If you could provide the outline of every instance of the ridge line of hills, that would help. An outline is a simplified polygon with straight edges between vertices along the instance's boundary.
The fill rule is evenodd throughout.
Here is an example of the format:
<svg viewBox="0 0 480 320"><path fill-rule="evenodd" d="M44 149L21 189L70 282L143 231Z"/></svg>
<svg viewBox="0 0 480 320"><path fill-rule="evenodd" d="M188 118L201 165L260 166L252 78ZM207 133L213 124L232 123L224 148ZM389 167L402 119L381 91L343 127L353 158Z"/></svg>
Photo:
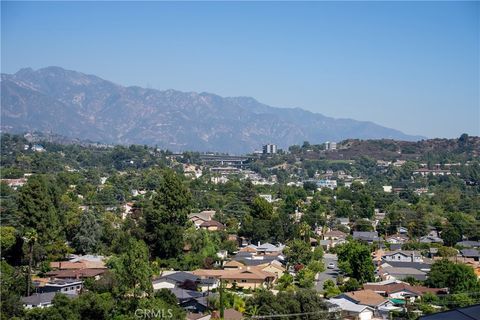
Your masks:
<svg viewBox="0 0 480 320"><path fill-rule="evenodd" d="M16 74L1 74L1 100L2 132L51 132L68 137L111 144L145 144L175 151L189 150L226 152L235 154L251 152L266 143L274 143L283 148L306 141L317 143L350 139L389 139L411 141L421 140L425 137L409 135L371 122L332 118L298 108L276 108L261 103L250 97L222 97L209 93L182 92L170 89L164 91L133 86L125 87L95 76L56 67L47 67L36 71L30 68L21 69Z"/></svg>

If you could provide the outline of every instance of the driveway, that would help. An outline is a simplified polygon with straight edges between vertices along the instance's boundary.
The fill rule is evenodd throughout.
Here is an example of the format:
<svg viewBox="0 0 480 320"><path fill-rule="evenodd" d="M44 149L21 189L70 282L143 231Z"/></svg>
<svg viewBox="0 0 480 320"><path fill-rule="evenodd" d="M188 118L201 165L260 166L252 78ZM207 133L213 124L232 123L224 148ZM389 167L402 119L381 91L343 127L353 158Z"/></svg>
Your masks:
<svg viewBox="0 0 480 320"><path fill-rule="evenodd" d="M336 278L338 277L338 262L337 255L335 254L325 254L324 257L324 261L326 270L323 272L316 274L315 289L318 291L323 291L323 285L326 280L330 279L336 282ZM334 263L335 267L334 269L328 269L327 267L329 263Z"/></svg>

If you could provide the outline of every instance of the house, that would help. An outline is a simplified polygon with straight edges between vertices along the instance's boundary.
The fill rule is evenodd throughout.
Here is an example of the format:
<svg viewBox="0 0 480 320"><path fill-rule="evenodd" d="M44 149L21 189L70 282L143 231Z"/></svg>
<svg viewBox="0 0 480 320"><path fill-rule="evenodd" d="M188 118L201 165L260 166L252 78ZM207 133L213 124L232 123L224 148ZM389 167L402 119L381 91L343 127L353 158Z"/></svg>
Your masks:
<svg viewBox="0 0 480 320"><path fill-rule="evenodd" d="M419 241L421 243L434 243L443 244L443 240L439 237L434 235L428 235L420 238Z"/></svg>
<svg viewBox="0 0 480 320"><path fill-rule="evenodd" d="M46 151L44 147L42 145L36 144L32 146L31 150L35 152L44 152Z"/></svg>
<svg viewBox="0 0 480 320"><path fill-rule="evenodd" d="M347 236L347 234L341 231L337 230L332 230L327 232L323 235L323 239L340 240L345 240Z"/></svg>
<svg viewBox="0 0 480 320"><path fill-rule="evenodd" d="M62 294L64 293L52 292L47 292L45 293L37 293L27 297L22 297L21 300L25 308L29 309L34 308L41 308L50 307L54 298L56 294ZM76 297L76 295L70 294L65 294L67 297L72 298Z"/></svg>
<svg viewBox="0 0 480 320"><path fill-rule="evenodd" d="M409 300L409 302L414 302L416 298L423 296L425 293L440 294L448 294L448 288L430 288L422 286L413 286L407 283L399 282L394 282L392 283L386 284L368 283L363 285L364 289L372 290L377 293L386 297L393 299L398 299Z"/></svg>
<svg viewBox="0 0 480 320"><path fill-rule="evenodd" d="M19 189L18 188L23 186L27 181L27 179L25 178L20 178L18 179L1 179L1 183L2 182L6 183L9 187L15 190Z"/></svg>
<svg viewBox="0 0 480 320"><path fill-rule="evenodd" d="M343 311L342 313L345 318L350 318L362 320L369 320L373 318L374 314L374 308L364 305L360 305L353 302L347 299L343 298L332 298L327 301L339 307Z"/></svg>
<svg viewBox="0 0 480 320"><path fill-rule="evenodd" d="M423 281L427 279L427 272L422 271L418 269L410 267L395 267L391 266L383 267L383 266L379 269L378 273L383 280L394 279L399 280L403 280L411 277L417 280Z"/></svg>
<svg viewBox="0 0 480 320"><path fill-rule="evenodd" d="M210 320L212 316L211 314L195 313L187 313L186 318L188 320Z"/></svg>
<svg viewBox="0 0 480 320"><path fill-rule="evenodd" d="M388 299L375 292L372 290L366 289L368 290L361 290L343 293L334 298L342 298L354 303L360 305L368 306L374 309L376 309L389 303Z"/></svg>
<svg viewBox="0 0 480 320"><path fill-rule="evenodd" d="M321 189L324 188L328 188L333 190L334 189L337 187L337 182L336 180L322 179L323 180L318 180L316 183L317 187Z"/></svg>
<svg viewBox="0 0 480 320"><path fill-rule="evenodd" d="M96 280L100 279L100 277L108 270L106 269L93 269L85 268L85 269L63 270L51 271L46 273L46 275L53 278L66 279L78 279L93 278Z"/></svg>
<svg viewBox="0 0 480 320"><path fill-rule="evenodd" d="M258 243L260 244L256 247L257 253L258 254L274 254L281 253L283 250L285 246L283 245L276 246L270 243L266 243L262 244Z"/></svg>
<svg viewBox="0 0 480 320"><path fill-rule="evenodd" d="M84 269L86 268L86 264L80 261L73 262L67 261L57 261L53 262L50 262L50 268L54 269L63 270L73 270Z"/></svg>
<svg viewBox="0 0 480 320"><path fill-rule="evenodd" d="M382 257L385 261L390 261L409 262L423 262L423 258L419 251L408 251L398 250L396 251L388 251L383 254Z"/></svg>
<svg viewBox="0 0 480 320"><path fill-rule="evenodd" d="M389 247L391 248L389 249L393 251L400 250L402 249L402 244L400 243L390 243Z"/></svg>
<svg viewBox="0 0 480 320"><path fill-rule="evenodd" d="M172 272L166 271L159 277L158 277L152 281L152 285L154 290L159 290L163 288L171 289L181 287L187 282L189 282L196 285L200 280L199 277L192 274L192 273L180 271L174 271Z"/></svg>
<svg viewBox="0 0 480 320"><path fill-rule="evenodd" d="M283 245L279 245L277 246L270 243L266 243L262 244L259 241L258 245L251 244L241 249L240 248L240 252L244 252L261 255L267 255L278 254L282 252L285 246Z"/></svg>
<svg viewBox="0 0 480 320"><path fill-rule="evenodd" d="M271 273L276 275L276 279L280 278L284 273L286 270L281 263L276 260L273 260L267 264L261 265L258 266L259 269L265 272Z"/></svg>
<svg viewBox="0 0 480 320"><path fill-rule="evenodd" d="M243 318L243 314L240 312L232 308L229 308L224 310L224 315L223 319L226 320L242 320ZM220 313L218 312L213 312L212 315L212 319L220 319Z"/></svg>
<svg viewBox="0 0 480 320"><path fill-rule="evenodd" d="M459 308L442 312L424 315L419 318L421 320L449 320L453 319L458 320L480 320L480 304L477 304L466 307Z"/></svg>
<svg viewBox="0 0 480 320"><path fill-rule="evenodd" d="M199 213L192 213L188 215L188 218L196 227L198 229L202 223L212 220L216 212L214 211L203 211Z"/></svg>
<svg viewBox="0 0 480 320"><path fill-rule="evenodd" d="M461 241L456 243L456 246L467 248L480 248L480 241Z"/></svg>
<svg viewBox="0 0 480 320"><path fill-rule="evenodd" d="M409 242L409 238L406 234L398 233L386 237L386 242L392 244L402 244L407 242L408 240Z"/></svg>
<svg viewBox="0 0 480 320"><path fill-rule="evenodd" d="M267 202L272 203L273 201L272 195L268 194L260 194L259 197L265 199Z"/></svg>
<svg viewBox="0 0 480 320"><path fill-rule="evenodd" d="M207 301L208 296L201 292L191 290L187 290L179 288L168 289L175 295L180 306L184 309L189 312L198 313L203 313L208 310L208 299Z"/></svg>
<svg viewBox="0 0 480 320"><path fill-rule="evenodd" d="M221 223L215 220L209 220L211 221L206 221L201 224L200 225L200 229L204 229L210 231L217 231L224 230L225 228L225 226Z"/></svg>
<svg viewBox="0 0 480 320"><path fill-rule="evenodd" d="M236 270L244 268L245 266L242 262L234 260L230 260L230 261L225 262L223 266L224 270Z"/></svg>
<svg viewBox="0 0 480 320"><path fill-rule="evenodd" d="M392 191L392 186L390 185L387 185L383 186L383 191L386 193L391 193Z"/></svg>
<svg viewBox="0 0 480 320"><path fill-rule="evenodd" d="M429 176L427 175L439 176L450 175L452 171L448 170L434 169L421 168L413 171L413 175L414 175Z"/></svg>
<svg viewBox="0 0 480 320"><path fill-rule="evenodd" d="M80 262L84 263L86 268L98 269L107 268L105 264L105 262L106 258L104 256L94 255L70 255L69 263L70 262Z"/></svg>
<svg viewBox="0 0 480 320"><path fill-rule="evenodd" d="M381 263L381 267L389 267L408 268L412 268L428 273L431 269L431 265L432 265L434 261L433 260L428 258L424 258L422 262L411 262L391 261L381 260L380 265Z"/></svg>
<svg viewBox="0 0 480 320"><path fill-rule="evenodd" d="M462 249L464 250L460 250L460 252L463 258L471 258L476 261L479 261L480 259L480 254L479 250L475 249Z"/></svg>
<svg viewBox="0 0 480 320"><path fill-rule="evenodd" d="M350 221L349 218L345 218L339 217L341 218L337 218L336 221L339 224L349 228Z"/></svg>
<svg viewBox="0 0 480 320"><path fill-rule="evenodd" d="M58 292L66 294L75 294L73 295L79 294L83 287L83 281L79 280L60 280L51 280L45 283L38 281L33 281L36 288L39 293Z"/></svg>
<svg viewBox="0 0 480 320"><path fill-rule="evenodd" d="M255 267L246 267L245 269L235 270L222 270L200 269L193 271L193 274L198 276L202 279L217 279L221 280L225 283L227 288L235 286L239 288L247 288L254 289L264 287L270 285L276 279L276 275L272 273L263 271Z"/></svg>
<svg viewBox="0 0 480 320"><path fill-rule="evenodd" d="M370 243L378 242L381 240L376 231L371 232L365 231L354 231L353 234L353 239L366 242L372 244Z"/></svg>

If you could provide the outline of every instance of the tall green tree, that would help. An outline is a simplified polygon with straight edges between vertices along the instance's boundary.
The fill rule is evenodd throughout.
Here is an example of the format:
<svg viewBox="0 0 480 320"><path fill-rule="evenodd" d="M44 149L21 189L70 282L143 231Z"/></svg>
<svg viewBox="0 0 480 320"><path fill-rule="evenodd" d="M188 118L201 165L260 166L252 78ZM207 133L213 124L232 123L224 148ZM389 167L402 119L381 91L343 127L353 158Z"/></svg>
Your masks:
<svg viewBox="0 0 480 320"><path fill-rule="evenodd" d="M38 242L43 245L50 244L61 238L61 229L59 215L56 205L58 201L58 191L51 180L43 175L33 175L28 181L20 190L18 202L18 209L20 213L21 221L22 225L27 228L31 228L36 230L38 234Z"/></svg>
<svg viewBox="0 0 480 320"><path fill-rule="evenodd" d="M176 173L170 170L166 170L163 176L152 204L144 208L145 228L145 239L150 248L152 256L163 258L176 258L182 253L183 243L183 233L186 223L191 202L191 194Z"/></svg>
<svg viewBox="0 0 480 320"><path fill-rule="evenodd" d="M116 282L118 285L118 291L121 296L126 296L132 293L134 298L139 297L145 293L150 294L152 290L152 285L151 281L152 271L149 264L148 249L144 242L133 238L129 238L124 253L119 256L112 258L109 262L109 264L115 277Z"/></svg>
<svg viewBox="0 0 480 320"><path fill-rule="evenodd" d="M361 283L369 282L374 280L374 270L375 270L371 256L370 248L368 246L355 241L351 241L346 244L341 245L337 248L338 260L339 261L338 266L345 274L356 279Z"/></svg>
<svg viewBox="0 0 480 320"><path fill-rule="evenodd" d="M72 240L72 244L75 249L79 252L83 254L89 254L98 252L100 239L102 235L102 230L95 213L91 211L87 211L81 215L80 222L76 232Z"/></svg>
<svg viewBox="0 0 480 320"><path fill-rule="evenodd" d="M472 267L461 263L455 263L445 259L435 262L432 266L425 284L431 287L444 288L449 288L451 293L474 292L480 292L480 283Z"/></svg>

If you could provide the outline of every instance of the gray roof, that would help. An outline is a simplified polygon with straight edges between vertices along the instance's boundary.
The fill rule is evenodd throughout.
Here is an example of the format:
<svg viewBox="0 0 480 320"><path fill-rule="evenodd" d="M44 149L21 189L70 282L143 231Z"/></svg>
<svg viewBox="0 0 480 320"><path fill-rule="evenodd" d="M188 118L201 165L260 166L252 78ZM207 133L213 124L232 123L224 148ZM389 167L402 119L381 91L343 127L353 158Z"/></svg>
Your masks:
<svg viewBox="0 0 480 320"><path fill-rule="evenodd" d="M363 310L368 309L372 311L374 310L374 309L368 306L358 304L351 302L351 301L344 298L329 298L331 299L327 300L329 302L340 307L342 310L350 312L361 313Z"/></svg>
<svg viewBox="0 0 480 320"><path fill-rule="evenodd" d="M372 232L358 231L354 231L353 234L353 238L355 239L367 241L378 241L380 238L379 239L378 234L376 231Z"/></svg>
<svg viewBox="0 0 480 320"><path fill-rule="evenodd" d="M165 276L164 278L170 279L177 282L182 283L186 281L187 280L194 281L194 282L199 280L199 277L196 276L191 273L186 272L182 271L178 271L180 272L173 273Z"/></svg>
<svg viewBox="0 0 480 320"><path fill-rule="evenodd" d="M393 267L400 268L412 268L416 269L421 270L423 269L428 270L432 267L430 263L422 262L411 262L391 261L387 261L382 259L382 263L386 263L391 266Z"/></svg>
<svg viewBox="0 0 480 320"><path fill-rule="evenodd" d="M424 236L419 239L420 244L421 243L443 243L443 240L441 238L434 236Z"/></svg>
<svg viewBox="0 0 480 320"><path fill-rule="evenodd" d="M480 241L460 241L462 242L458 242L455 244L461 246L466 247L480 247Z"/></svg>
<svg viewBox="0 0 480 320"><path fill-rule="evenodd" d="M400 250L402 246L402 244L400 243L393 243L391 244L390 245L390 250Z"/></svg>
<svg viewBox="0 0 480 320"><path fill-rule="evenodd" d="M46 304L51 303L57 293L59 294L63 294L64 293L52 292L49 292L45 293L37 293L27 297L22 297L21 299L24 305L35 305ZM76 297L76 295L70 294L65 294L67 297L72 298Z"/></svg>
<svg viewBox="0 0 480 320"><path fill-rule="evenodd" d="M416 280L420 280L422 281L426 280L427 276L426 272L413 268L405 267L391 267L389 268L383 268L383 272L388 274L394 277L398 280L401 280L406 278L407 277L412 277L416 279Z"/></svg>
<svg viewBox="0 0 480 320"><path fill-rule="evenodd" d="M442 312L425 315L420 317L420 320L449 320L453 319L458 320L480 320L480 304L470 306Z"/></svg>
<svg viewBox="0 0 480 320"><path fill-rule="evenodd" d="M188 300L191 299L195 299L203 296L204 295L200 292L178 288L173 288L171 289L167 289L169 290L176 296L177 300L182 301Z"/></svg>
<svg viewBox="0 0 480 320"><path fill-rule="evenodd" d="M460 251L462 255L462 256L467 257L480 257L480 252L478 250L474 249L464 249Z"/></svg>

